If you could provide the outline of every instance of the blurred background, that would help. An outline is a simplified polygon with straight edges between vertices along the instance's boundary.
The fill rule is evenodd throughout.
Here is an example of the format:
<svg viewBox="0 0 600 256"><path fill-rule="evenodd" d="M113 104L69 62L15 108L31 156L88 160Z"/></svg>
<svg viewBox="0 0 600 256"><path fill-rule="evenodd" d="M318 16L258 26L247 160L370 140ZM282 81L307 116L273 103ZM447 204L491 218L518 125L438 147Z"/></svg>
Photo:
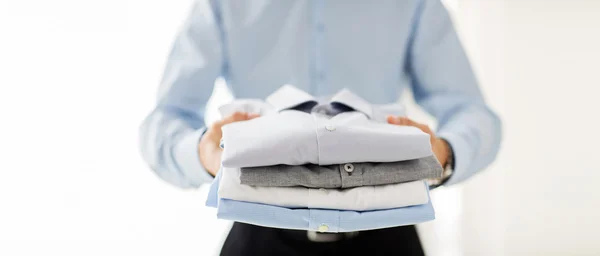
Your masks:
<svg viewBox="0 0 600 256"><path fill-rule="evenodd" d="M174 36L193 0L127 0L83 1L0 0L0 255L44 255L58 253L62 255L216 255L231 223L215 219L215 210L204 207L207 187L196 190L180 190L162 181L143 163L138 151L138 125L154 106L155 92ZM597 187L600 181L600 120L600 0L446 0L447 5L480 81L487 100L503 119L505 136L499 158L488 170L460 185L436 190L433 194L438 219L418 226L427 255L600 255L600 193ZM218 80L207 119L216 120L215 107L232 99ZM416 119L436 124L406 97L410 115Z"/></svg>

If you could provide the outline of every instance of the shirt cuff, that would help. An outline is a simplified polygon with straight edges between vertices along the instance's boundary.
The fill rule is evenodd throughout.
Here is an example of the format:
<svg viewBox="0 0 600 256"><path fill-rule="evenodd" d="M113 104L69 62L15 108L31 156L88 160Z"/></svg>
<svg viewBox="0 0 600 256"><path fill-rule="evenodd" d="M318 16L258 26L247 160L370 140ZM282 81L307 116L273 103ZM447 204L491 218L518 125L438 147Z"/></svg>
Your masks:
<svg viewBox="0 0 600 256"><path fill-rule="evenodd" d="M469 167L472 162L473 158L473 153L470 146L467 141L458 134L451 132L440 132L439 137L447 141L452 149L454 157L454 167L452 175L450 177L443 185L452 185L463 181L469 177Z"/></svg>
<svg viewBox="0 0 600 256"><path fill-rule="evenodd" d="M188 180L190 184L196 187L200 186L201 184L210 182L213 180L213 176L203 167L200 161L198 149L198 145L201 138L204 134L207 128L202 128L190 134L187 134L175 147L173 151L173 156L183 176Z"/></svg>

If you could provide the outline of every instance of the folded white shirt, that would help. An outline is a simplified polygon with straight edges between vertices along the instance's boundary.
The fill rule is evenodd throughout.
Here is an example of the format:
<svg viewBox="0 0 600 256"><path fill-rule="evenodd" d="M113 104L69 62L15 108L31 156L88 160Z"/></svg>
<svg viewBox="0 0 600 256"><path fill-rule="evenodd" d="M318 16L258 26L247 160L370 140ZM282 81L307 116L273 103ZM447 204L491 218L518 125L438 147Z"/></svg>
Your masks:
<svg viewBox="0 0 600 256"><path fill-rule="evenodd" d="M240 168L233 168L221 167L222 177L218 192L219 198L280 206L290 208L308 208L329 209L363 211L387 209L425 204L428 202L427 185L425 181L416 181L396 184L376 186L366 186L348 189L316 189L301 187L265 187L251 186L240 184Z"/></svg>
<svg viewBox="0 0 600 256"><path fill-rule="evenodd" d="M429 135L416 127L392 125L384 122L388 109L376 105L372 105L347 90L342 90L330 99L330 103L351 109L351 111L341 113L332 117L316 113L309 113L293 109L298 106L317 102L312 96L292 86L284 86L267 98L267 102L262 104L256 100L239 101L221 107L221 113L230 113L234 110L260 111L261 117L249 121L235 122L222 127L222 140L225 149L222 154L222 164L226 167L246 167L267 166L280 164L300 165L309 163L323 165L359 162L394 162L421 158L433 155Z"/></svg>

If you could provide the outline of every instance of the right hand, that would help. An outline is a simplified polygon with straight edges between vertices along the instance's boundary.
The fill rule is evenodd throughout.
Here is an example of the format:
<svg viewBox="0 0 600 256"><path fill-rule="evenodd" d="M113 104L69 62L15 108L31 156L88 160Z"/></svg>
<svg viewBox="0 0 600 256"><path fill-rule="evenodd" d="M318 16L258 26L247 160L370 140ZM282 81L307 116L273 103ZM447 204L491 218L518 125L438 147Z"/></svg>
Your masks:
<svg viewBox="0 0 600 256"><path fill-rule="evenodd" d="M211 175L215 176L220 168L222 148L220 148L220 143L222 135L222 127L227 124L240 121L244 121L253 119L259 116L258 114L251 114L243 112L235 112L235 113L227 117L212 124L210 128L203 135L198 145L198 150L201 163L204 167Z"/></svg>

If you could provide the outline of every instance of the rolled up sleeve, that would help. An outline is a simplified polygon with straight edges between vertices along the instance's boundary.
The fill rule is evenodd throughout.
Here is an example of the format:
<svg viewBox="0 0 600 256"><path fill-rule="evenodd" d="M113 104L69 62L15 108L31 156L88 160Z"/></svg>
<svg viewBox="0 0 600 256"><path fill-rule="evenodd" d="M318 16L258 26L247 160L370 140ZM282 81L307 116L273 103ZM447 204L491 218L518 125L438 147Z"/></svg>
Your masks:
<svg viewBox="0 0 600 256"><path fill-rule="evenodd" d="M502 135L500 119L487 105L480 91L478 83L446 9L439 0L423 0L417 13L406 66L412 78L412 88L416 102L437 119L439 123L437 134L451 145L454 153L454 173L445 185L455 184L465 180L484 169L494 160L499 150Z"/></svg>
<svg viewBox="0 0 600 256"><path fill-rule="evenodd" d="M144 159L156 174L164 180L176 186L184 188L194 188L211 181L212 177L203 167L200 161L198 151L198 143L205 130L204 118L205 106L212 92L216 78L222 74L224 62L221 39L216 14L209 1L196 1L189 16L176 38L167 62L159 90L155 109L148 115L141 125L140 130L140 149Z"/></svg>

